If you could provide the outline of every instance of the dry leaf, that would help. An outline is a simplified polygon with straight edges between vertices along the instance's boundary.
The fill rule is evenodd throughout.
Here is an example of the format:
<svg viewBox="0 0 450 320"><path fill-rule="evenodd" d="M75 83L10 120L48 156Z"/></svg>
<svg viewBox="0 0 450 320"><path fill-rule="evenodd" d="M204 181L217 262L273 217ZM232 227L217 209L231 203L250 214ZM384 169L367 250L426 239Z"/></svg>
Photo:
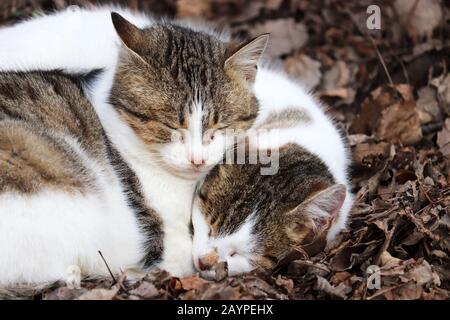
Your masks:
<svg viewBox="0 0 450 320"><path fill-rule="evenodd" d="M417 108L421 124L424 124L432 122L437 122L442 120L442 113L440 109L439 104L437 100L437 94L436 89L428 86L422 88L418 91Z"/></svg>
<svg viewBox="0 0 450 320"><path fill-rule="evenodd" d="M284 54L288 54L303 47L308 42L308 36L306 28L303 24L297 22L293 18L269 20L261 24L255 25L250 31L253 37L265 33L270 33L270 40L266 52L269 56L276 56Z"/></svg>
<svg viewBox="0 0 450 320"><path fill-rule="evenodd" d="M324 277L317 276L317 286L318 290L323 291L328 294L334 297L339 297L337 298L345 299L346 298L346 294L351 290L349 287L345 286L343 282L338 286L336 287L330 284L327 279L323 278Z"/></svg>
<svg viewBox="0 0 450 320"><path fill-rule="evenodd" d="M440 0L395 0L394 6L402 23L410 36L414 38L418 36L426 36L430 37L434 29L441 23L443 14Z"/></svg>
<svg viewBox="0 0 450 320"><path fill-rule="evenodd" d="M284 70L292 77L300 80L300 81L308 91L313 89L320 83L322 75L320 70L321 66L320 62L317 61L304 54L296 54L298 55L291 56L286 59L284 63Z"/></svg>
<svg viewBox="0 0 450 320"><path fill-rule="evenodd" d="M211 9L211 3L207 1L189 0L177 0L177 17L181 19L188 18L211 18L212 14Z"/></svg>
<svg viewBox="0 0 450 320"><path fill-rule="evenodd" d="M396 85L392 86L381 87L372 92L370 96L364 101L361 112L354 120L351 125L350 132L355 133L374 134L375 138L381 140L409 145L419 142L422 138L422 132L419 118L411 87L407 85Z"/></svg>
<svg viewBox="0 0 450 320"><path fill-rule="evenodd" d="M438 133L437 138L437 144L438 144L443 155L448 156L450 155L450 118L447 118L441 131Z"/></svg>
<svg viewBox="0 0 450 320"><path fill-rule="evenodd" d="M191 290L201 290L204 286L208 284L208 281L203 279L196 276L191 277L183 278L180 279L183 289L188 291Z"/></svg>
<svg viewBox="0 0 450 320"><path fill-rule="evenodd" d="M81 295L78 299L81 300L111 300L117 295L119 288L116 286L110 289L94 289L87 292Z"/></svg>
<svg viewBox="0 0 450 320"><path fill-rule="evenodd" d="M388 157L390 149L390 144L385 142L378 143L361 143L356 146L353 153L353 159L356 166L367 169L375 169L380 166L387 157Z"/></svg>
<svg viewBox="0 0 450 320"><path fill-rule="evenodd" d="M146 299L151 299L157 297L159 294L159 292L153 284L147 281L143 281L137 288L131 291L130 290L130 294L138 296L141 298Z"/></svg>

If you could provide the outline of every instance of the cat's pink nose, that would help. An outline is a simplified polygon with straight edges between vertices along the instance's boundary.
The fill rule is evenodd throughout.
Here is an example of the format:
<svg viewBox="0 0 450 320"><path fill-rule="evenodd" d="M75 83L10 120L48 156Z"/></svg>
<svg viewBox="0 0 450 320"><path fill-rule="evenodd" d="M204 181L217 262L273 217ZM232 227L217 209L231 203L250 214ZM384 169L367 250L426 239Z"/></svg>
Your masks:
<svg viewBox="0 0 450 320"><path fill-rule="evenodd" d="M205 159L191 159L190 161L192 165L198 168L204 165L205 165L206 162Z"/></svg>
<svg viewBox="0 0 450 320"><path fill-rule="evenodd" d="M213 251L208 254L201 256L198 260L198 265L200 270L202 271L211 270L219 261L219 257L217 252L215 251Z"/></svg>

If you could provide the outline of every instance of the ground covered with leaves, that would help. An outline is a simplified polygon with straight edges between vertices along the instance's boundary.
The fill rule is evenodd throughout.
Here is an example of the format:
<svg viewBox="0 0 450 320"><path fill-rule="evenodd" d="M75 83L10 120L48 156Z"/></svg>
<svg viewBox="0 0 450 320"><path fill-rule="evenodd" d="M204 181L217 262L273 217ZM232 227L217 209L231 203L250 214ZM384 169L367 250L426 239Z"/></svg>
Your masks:
<svg viewBox="0 0 450 320"><path fill-rule="evenodd" d="M237 277L228 277L225 268L217 271L216 280L209 281L196 277L177 279L164 272L155 272L136 282L129 282L123 274L110 279L83 281L81 289L70 289L61 283L34 294L35 299L333 299L450 299L450 162L450 39L450 3L438 0L347 1L329 0L310 1L302 0L215 0L211 1L193 0L126 0L114 2L168 17L207 19L230 29L235 36L250 37L266 32L272 33L267 55L293 77L301 81L331 107L329 113L333 115L346 135L353 154L352 178L356 199L348 232L343 234L337 247L324 253L320 239L294 252L273 273L257 272ZM9 24L29 16L39 15L43 11L62 9L70 5L91 6L94 0L5 0L0 3L0 23ZM366 8L375 3L381 8L381 30L368 30Z"/></svg>

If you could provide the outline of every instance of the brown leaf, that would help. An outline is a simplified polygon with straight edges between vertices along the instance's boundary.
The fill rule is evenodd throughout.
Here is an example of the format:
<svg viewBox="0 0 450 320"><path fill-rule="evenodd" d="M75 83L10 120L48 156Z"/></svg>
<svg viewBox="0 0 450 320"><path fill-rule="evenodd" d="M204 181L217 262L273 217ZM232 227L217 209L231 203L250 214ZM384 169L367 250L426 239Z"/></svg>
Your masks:
<svg viewBox="0 0 450 320"><path fill-rule="evenodd" d="M80 296L89 291L84 288L78 289L70 289L64 286L64 287L57 288L57 289L48 293L44 294L43 299L46 300L69 300L76 299Z"/></svg>
<svg viewBox="0 0 450 320"><path fill-rule="evenodd" d="M438 91L438 94L440 98L443 102L444 106L448 106L446 110L448 115L450 109L450 74L446 74L448 75L443 75L434 79L431 81L431 85L435 87Z"/></svg>
<svg viewBox="0 0 450 320"><path fill-rule="evenodd" d="M442 16L443 14L440 0L395 0L394 6L402 23L410 36L414 38L418 36L431 36L433 31L441 22Z"/></svg>
<svg viewBox="0 0 450 320"><path fill-rule="evenodd" d="M353 102L356 94L355 90L348 86L349 85L354 76L348 65L343 61L337 61L332 68L328 70L325 74L323 78L323 82L322 89L320 92L320 97L330 97L342 99L345 103L349 104Z"/></svg>
<svg viewBox="0 0 450 320"><path fill-rule="evenodd" d="M207 1L189 0L177 0L177 17L181 19L186 18L200 18L202 17L207 19L212 17L211 3Z"/></svg>
<svg viewBox="0 0 450 320"><path fill-rule="evenodd" d="M292 279L288 279L279 275L276 279L276 284L281 287L285 288L286 292L289 294L293 291L294 287L294 283Z"/></svg>
<svg viewBox="0 0 450 320"><path fill-rule="evenodd" d="M78 299L81 300L111 300L117 295L119 288L116 286L110 289L94 289L87 292L81 295Z"/></svg>
<svg viewBox="0 0 450 320"><path fill-rule="evenodd" d="M395 143L400 143L408 145L412 145L418 142L422 139L422 133L419 116L417 112L412 90L411 86L405 85L396 85L392 86L381 87L372 92L370 96L364 101L361 112L354 120L351 125L350 130L353 133L361 133L369 135L374 134L375 138L380 140L384 140Z"/></svg>
<svg viewBox="0 0 450 320"><path fill-rule="evenodd" d="M227 262L221 262L217 264L216 264L214 268L215 272L215 280L217 281L221 281L227 277L228 275L228 266Z"/></svg>
<svg viewBox="0 0 450 320"><path fill-rule="evenodd" d="M316 285L318 290L322 291L332 296L332 297L336 297L342 299L346 299L347 295L351 290L350 286L346 286L343 282L341 283L336 287L330 284L327 279L324 278L320 276L317 276L317 281Z"/></svg>
<svg viewBox="0 0 450 320"><path fill-rule="evenodd" d="M380 165L389 155L390 148L390 144L385 142L378 143L364 143L358 144L354 150L353 154L353 158L355 165L365 169L377 169Z"/></svg>
<svg viewBox="0 0 450 320"><path fill-rule="evenodd" d="M439 145L440 149L440 150L444 156L450 156L450 118L447 118L441 131L438 133L437 138L437 144Z"/></svg>
<svg viewBox="0 0 450 320"><path fill-rule="evenodd" d="M306 28L303 24L296 22L292 17L287 19L269 20L263 23L258 24L251 28L250 32L252 36L257 36L264 33L270 33L270 40L266 53L271 56L276 56L284 54L288 54L303 47L308 42L308 36Z"/></svg>
<svg viewBox="0 0 450 320"><path fill-rule="evenodd" d="M153 284L147 281L143 281L137 288L130 291L130 294L138 296L141 298L146 299L151 299L157 297L159 294L159 292Z"/></svg>
<svg viewBox="0 0 450 320"><path fill-rule="evenodd" d="M210 282L206 280L197 276L194 276L190 277L182 278L180 279L183 289L188 291L191 290L199 290L203 289Z"/></svg>
<svg viewBox="0 0 450 320"><path fill-rule="evenodd" d="M426 124L432 122L437 122L442 120L442 113L437 100L437 94L436 89L429 86L421 88L418 92L418 96L417 105L418 113L420 120L421 124Z"/></svg>
<svg viewBox="0 0 450 320"><path fill-rule="evenodd" d="M298 55L291 56L286 59L284 63L284 69L288 74L294 78L299 79L304 86L308 90L312 90L319 84L321 80L322 74L320 70L321 66L320 62L315 60L304 54L296 54Z"/></svg>

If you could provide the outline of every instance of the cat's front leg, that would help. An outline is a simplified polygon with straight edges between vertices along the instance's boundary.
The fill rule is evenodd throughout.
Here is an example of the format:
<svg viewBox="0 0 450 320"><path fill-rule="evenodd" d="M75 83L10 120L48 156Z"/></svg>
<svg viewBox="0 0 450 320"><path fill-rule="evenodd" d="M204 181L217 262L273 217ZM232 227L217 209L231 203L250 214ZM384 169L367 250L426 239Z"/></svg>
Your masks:
<svg viewBox="0 0 450 320"><path fill-rule="evenodd" d="M163 259L158 265L160 269L168 271L172 275L178 277L183 277L193 275L195 271L192 261L192 240L189 228L186 224L173 222L173 225L165 227L165 233Z"/></svg>

